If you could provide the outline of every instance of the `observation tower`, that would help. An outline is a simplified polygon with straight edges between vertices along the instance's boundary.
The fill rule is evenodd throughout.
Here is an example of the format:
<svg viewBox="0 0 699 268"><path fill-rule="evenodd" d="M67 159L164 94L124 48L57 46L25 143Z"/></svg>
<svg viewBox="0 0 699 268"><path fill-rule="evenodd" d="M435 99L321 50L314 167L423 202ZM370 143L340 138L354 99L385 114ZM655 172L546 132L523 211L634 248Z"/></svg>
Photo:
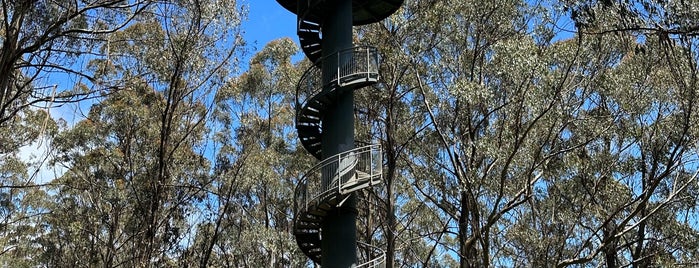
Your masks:
<svg viewBox="0 0 699 268"><path fill-rule="evenodd" d="M368 145L354 140L354 90L375 84L379 78L379 57L376 47L354 46L352 40L352 27L379 22L397 11L404 0L277 0L283 7L297 15L297 31L302 49L313 65L307 70L298 83L296 98L296 127L300 141L306 150L320 161L301 180L295 191L295 215L293 232L300 248L312 261L325 267L376 267L385 263L385 254L381 249L357 241L356 226L357 208L356 192L382 182L382 151L380 145ZM358 246L365 248L370 254L358 259Z"/></svg>

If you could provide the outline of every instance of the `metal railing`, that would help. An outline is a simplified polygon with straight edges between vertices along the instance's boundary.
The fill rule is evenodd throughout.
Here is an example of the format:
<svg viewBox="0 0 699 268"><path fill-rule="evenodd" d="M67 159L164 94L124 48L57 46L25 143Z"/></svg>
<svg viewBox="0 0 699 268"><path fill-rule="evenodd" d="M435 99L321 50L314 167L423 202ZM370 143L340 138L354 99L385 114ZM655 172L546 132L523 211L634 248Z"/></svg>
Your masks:
<svg viewBox="0 0 699 268"><path fill-rule="evenodd" d="M357 268L370 268L385 267L386 257L385 251L378 247L365 243L357 241L359 249L366 251L364 252L358 252L358 256L360 256L366 261L354 267ZM364 253L364 255L361 254Z"/></svg>
<svg viewBox="0 0 699 268"><path fill-rule="evenodd" d="M309 99L316 95L320 94L326 85L334 84L333 90L339 87L343 87L364 82L373 82L378 81L379 75L379 56L377 48L366 46L358 46L347 49L341 50L328 56L321 58L323 68L330 68L325 71L334 74L325 76L325 82L322 78L321 69L315 66L311 66L304 74L297 85L297 92L296 96L297 112L306 105Z"/></svg>
<svg viewBox="0 0 699 268"><path fill-rule="evenodd" d="M297 124L304 106L305 107L309 99L313 96L319 94L322 90L323 86L321 80L321 69L312 65L304 74L297 84L296 103L296 120Z"/></svg>
<svg viewBox="0 0 699 268"><path fill-rule="evenodd" d="M355 186L365 185L368 186L376 184L381 181L382 173L382 153L381 146L377 144L360 147L350 150L325 159L310 169L300 181L295 191L296 205L299 207L296 209L297 213L308 210L309 206L323 202L327 198L336 194L347 194L357 190Z"/></svg>
<svg viewBox="0 0 699 268"><path fill-rule="evenodd" d="M327 71L334 71L334 76L325 76L324 85L334 83L341 87L355 83L373 80L376 81L378 78L379 57L377 48L366 46L359 46L348 49L341 50L327 57L321 59L323 68L331 68Z"/></svg>

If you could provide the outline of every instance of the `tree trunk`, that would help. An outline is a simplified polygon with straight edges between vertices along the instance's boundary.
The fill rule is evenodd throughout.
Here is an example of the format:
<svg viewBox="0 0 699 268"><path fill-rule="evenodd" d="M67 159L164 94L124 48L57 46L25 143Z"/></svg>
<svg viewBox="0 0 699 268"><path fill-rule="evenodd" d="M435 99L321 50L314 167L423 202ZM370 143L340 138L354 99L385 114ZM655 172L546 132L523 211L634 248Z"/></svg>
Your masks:
<svg viewBox="0 0 699 268"><path fill-rule="evenodd" d="M393 180L394 182L396 163L395 154L392 147L388 147L387 151L388 159L388 168L385 182L387 191L387 198L386 202L387 210L387 225L386 240L387 238L386 265L387 268L393 268L395 261L395 240L396 242L395 233L396 229L395 202L393 191Z"/></svg>
<svg viewBox="0 0 699 268"><path fill-rule="evenodd" d="M460 199L460 208L461 208L459 220L459 243L460 263L460 267L463 268L479 267L477 260L477 253L473 243L472 243L470 239L476 233L471 231L471 210L476 208L471 206L471 202L470 197L466 191L462 191Z"/></svg>
<svg viewBox="0 0 699 268"><path fill-rule="evenodd" d="M603 226L603 241L606 241L603 250L604 257L605 259L606 267L610 268L614 268L618 267L617 260L617 252L616 248L618 239L612 237L616 234L614 225L611 221Z"/></svg>
<svg viewBox="0 0 699 268"><path fill-rule="evenodd" d="M16 74L15 69L15 63L18 58L17 52L19 44L17 43L21 25L23 24L24 16L31 3L28 1L19 1L16 5L12 17L12 21L8 29L7 27L0 57L0 125L11 117L5 115L13 97L12 94L12 79Z"/></svg>

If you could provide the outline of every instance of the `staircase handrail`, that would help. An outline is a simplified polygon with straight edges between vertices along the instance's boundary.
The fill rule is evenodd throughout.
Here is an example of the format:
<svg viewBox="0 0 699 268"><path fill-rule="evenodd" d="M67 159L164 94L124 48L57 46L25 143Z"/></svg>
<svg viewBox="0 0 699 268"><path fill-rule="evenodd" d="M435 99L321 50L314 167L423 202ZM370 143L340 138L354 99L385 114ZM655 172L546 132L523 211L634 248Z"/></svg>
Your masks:
<svg viewBox="0 0 699 268"><path fill-rule="evenodd" d="M296 123L298 124L302 111L302 109L307 103L310 97L314 96L318 94L322 91L323 86L321 80L321 69L313 65L306 70L297 84L296 93L296 100L295 98L296 106L295 108L296 112Z"/></svg>
<svg viewBox="0 0 699 268"><path fill-rule="evenodd" d="M369 185L383 174L382 151L380 144L372 144L343 152L327 158L314 166L301 178L295 191L296 205L299 206L296 210L298 216L300 211L307 211L311 202L322 202L323 199L336 194L343 194L342 189L349 186L350 183L355 183L351 180L351 176L356 176L356 171L360 171L368 174ZM341 161L350 159L351 166L340 167ZM323 188L323 180L327 180L326 186ZM325 179L323 176L325 172Z"/></svg>
<svg viewBox="0 0 699 268"><path fill-rule="evenodd" d="M379 70L380 58L377 48L369 46L357 46L340 50L330 55L321 58L322 66L328 66L331 60L337 62L332 66L337 66L333 76L325 78L329 81L321 81L321 69L314 65L308 68L302 76L297 85L296 103L297 117L298 118L300 109L305 106L310 98L321 93L324 87L334 83L333 89L367 81L377 81L379 76ZM344 60L347 64L341 64Z"/></svg>
<svg viewBox="0 0 699 268"><path fill-rule="evenodd" d="M381 267L385 266L386 258L386 252L380 248L376 246L366 243L359 241L357 241L358 246L365 249L373 252L369 253L369 260L354 267L357 268L368 268Z"/></svg>

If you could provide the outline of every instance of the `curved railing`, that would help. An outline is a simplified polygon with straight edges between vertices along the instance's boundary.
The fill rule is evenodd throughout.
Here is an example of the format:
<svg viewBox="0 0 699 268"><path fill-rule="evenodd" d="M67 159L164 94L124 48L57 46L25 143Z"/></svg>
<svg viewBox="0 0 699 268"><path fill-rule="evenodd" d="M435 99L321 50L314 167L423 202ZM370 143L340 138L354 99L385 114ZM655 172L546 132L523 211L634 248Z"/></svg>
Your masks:
<svg viewBox="0 0 699 268"><path fill-rule="evenodd" d="M336 194L344 195L365 187L381 183L382 171L382 151L380 145L370 145L361 147L338 154L322 161L309 170L299 183L295 192L298 207L296 211L308 211L309 207L323 202L325 198L329 197ZM324 185L323 181L327 181Z"/></svg>
<svg viewBox="0 0 699 268"><path fill-rule="evenodd" d="M342 87L357 83L372 81L377 81L378 77L379 56L378 51L375 47L365 46L358 46L351 48L342 50L322 59L324 68L332 66L336 70L325 70L328 71L334 71L334 76L325 77L324 84L337 83L338 86Z"/></svg>
<svg viewBox="0 0 699 268"><path fill-rule="evenodd" d="M297 84L296 97L296 123L298 124L301 115L303 110L303 107L307 107L308 102L310 98L316 95L322 91L323 86L321 76L321 69L315 66L311 66L303 75Z"/></svg>
<svg viewBox="0 0 699 268"><path fill-rule="evenodd" d="M296 103L297 105L297 120L302 107L306 107L310 99L322 95L323 88L328 85L331 85L331 90L350 86L356 84L360 86L365 83L369 83L378 81L379 75L379 56L378 51L375 47L365 46L358 46L352 48L341 50L328 56L321 58L322 65L325 69L329 66L336 66L334 70L330 70L335 75L324 78L327 81L322 81L321 74L321 69L315 66L311 66L304 74L297 85Z"/></svg>
<svg viewBox="0 0 699 268"><path fill-rule="evenodd" d="M364 262L354 267L356 268L368 268L381 267L385 267L386 261L386 253L381 248L365 243L361 242L357 242L359 249L365 250L367 256L363 256L363 252L358 252L358 256L362 256Z"/></svg>

